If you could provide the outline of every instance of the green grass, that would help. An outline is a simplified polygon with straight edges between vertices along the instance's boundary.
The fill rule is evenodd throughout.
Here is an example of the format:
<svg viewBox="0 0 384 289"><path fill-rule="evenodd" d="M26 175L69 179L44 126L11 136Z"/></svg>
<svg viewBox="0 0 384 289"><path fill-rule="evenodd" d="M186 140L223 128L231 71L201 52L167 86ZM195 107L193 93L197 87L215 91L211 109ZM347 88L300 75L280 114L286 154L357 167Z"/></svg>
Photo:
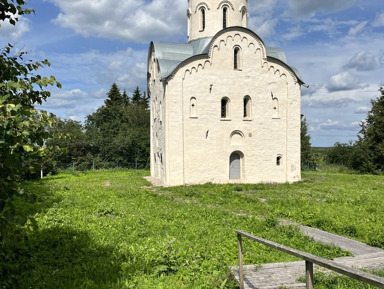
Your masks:
<svg viewBox="0 0 384 289"><path fill-rule="evenodd" d="M142 178L149 171L123 171L111 170L52 176L40 181L26 183L24 187L38 195L37 203L31 204L19 201L18 206L23 208L36 218L39 228L35 231L26 226L28 241L18 262L23 266L17 277L22 288L237 288L228 271L228 266L237 265L237 239L234 230L238 229L326 258L347 256L348 252L314 242L300 233L296 228L278 226L278 218L288 219L356 239L375 246L384 247L384 177L310 172L303 173L303 181L295 184L219 185L212 184L166 188L150 188L148 183ZM291 256L245 239L245 264L255 264L297 260ZM316 278L320 288L370 288L350 286L350 280L320 276Z"/></svg>

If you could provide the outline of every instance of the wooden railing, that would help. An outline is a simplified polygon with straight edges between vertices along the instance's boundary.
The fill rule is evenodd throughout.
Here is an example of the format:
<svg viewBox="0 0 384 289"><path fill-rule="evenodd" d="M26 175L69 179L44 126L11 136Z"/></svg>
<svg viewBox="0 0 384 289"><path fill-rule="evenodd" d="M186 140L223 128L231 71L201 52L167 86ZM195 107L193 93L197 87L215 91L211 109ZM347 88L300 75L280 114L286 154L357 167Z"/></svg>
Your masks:
<svg viewBox="0 0 384 289"><path fill-rule="evenodd" d="M236 230L238 237L239 265L239 277L240 289L244 289L244 281L243 258L243 251L242 236L272 248L276 249L305 260L306 282L306 289L314 289L313 264L316 264L323 267L341 274L378 287L380 288L384 288L384 278L379 277L335 262L304 252L258 237L245 232Z"/></svg>

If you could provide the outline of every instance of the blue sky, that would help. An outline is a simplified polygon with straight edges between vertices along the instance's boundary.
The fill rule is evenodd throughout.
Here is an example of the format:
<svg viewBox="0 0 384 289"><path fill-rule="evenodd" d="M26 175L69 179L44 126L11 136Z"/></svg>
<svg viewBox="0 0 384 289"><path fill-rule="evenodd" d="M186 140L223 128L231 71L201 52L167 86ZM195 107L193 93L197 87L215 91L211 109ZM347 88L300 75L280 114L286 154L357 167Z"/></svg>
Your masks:
<svg viewBox="0 0 384 289"><path fill-rule="evenodd" d="M82 120L101 106L112 83L116 82L121 89L126 89L129 95L138 85L143 92L146 88L146 69L147 53L150 41L186 42L186 18L187 0L38 0L29 0L27 6L36 10L35 15L23 16L15 28L3 22L0 28L0 45L4 46L8 42L27 52L32 60L48 59L52 65L39 72L43 75L54 75L63 85L62 89L50 89L53 96L41 107L61 117ZM336 142L346 142L356 139L361 121L365 119L370 107L370 100L378 96L378 87L384 84L384 0L248 0L250 13L249 28L256 32L268 46L277 46L284 49L289 64L299 69L309 88L302 88L302 112L308 121L312 146L331 146Z"/></svg>

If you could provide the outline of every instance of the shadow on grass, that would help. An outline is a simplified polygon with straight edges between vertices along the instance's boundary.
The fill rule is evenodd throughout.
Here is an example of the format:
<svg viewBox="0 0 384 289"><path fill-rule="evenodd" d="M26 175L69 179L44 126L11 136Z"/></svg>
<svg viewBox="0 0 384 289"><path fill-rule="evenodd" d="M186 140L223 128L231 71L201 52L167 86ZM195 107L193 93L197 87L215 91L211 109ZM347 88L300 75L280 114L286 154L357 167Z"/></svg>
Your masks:
<svg viewBox="0 0 384 289"><path fill-rule="evenodd" d="M113 284L118 280L121 267L121 263L124 258L119 254L114 254L112 247L96 245L85 231L77 231L63 227L40 230L30 235L25 254L18 260L18 264L23 264L17 278L21 288L113 288Z"/></svg>

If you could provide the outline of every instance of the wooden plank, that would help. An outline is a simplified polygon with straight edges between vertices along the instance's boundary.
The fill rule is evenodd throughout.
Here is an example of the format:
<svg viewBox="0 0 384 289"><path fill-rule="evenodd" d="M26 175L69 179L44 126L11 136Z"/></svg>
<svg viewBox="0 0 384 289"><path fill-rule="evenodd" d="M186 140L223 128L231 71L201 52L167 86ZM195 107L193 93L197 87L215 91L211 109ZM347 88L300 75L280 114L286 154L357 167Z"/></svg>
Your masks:
<svg viewBox="0 0 384 289"><path fill-rule="evenodd" d="M313 267L313 263L306 261L305 260L306 272L306 289L314 289L314 280Z"/></svg>
<svg viewBox="0 0 384 289"><path fill-rule="evenodd" d="M379 277L344 265L329 260L301 251L267 240L250 234L242 231L236 230L236 233L243 236L267 246L289 254L318 265L347 276L366 283L372 285L376 286L380 288L384 288L384 278Z"/></svg>
<svg viewBox="0 0 384 289"><path fill-rule="evenodd" d="M238 234L238 245L239 263L239 279L240 289L244 289L244 278L243 261L243 253L242 240L242 236Z"/></svg>

